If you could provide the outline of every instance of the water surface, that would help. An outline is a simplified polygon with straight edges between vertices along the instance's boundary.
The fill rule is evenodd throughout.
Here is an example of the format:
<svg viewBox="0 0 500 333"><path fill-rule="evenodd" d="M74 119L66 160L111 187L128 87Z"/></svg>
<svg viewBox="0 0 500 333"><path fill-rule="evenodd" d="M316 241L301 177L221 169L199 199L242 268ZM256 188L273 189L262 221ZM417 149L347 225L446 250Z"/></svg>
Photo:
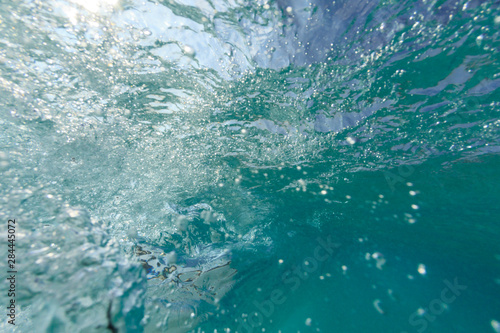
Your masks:
<svg viewBox="0 0 500 333"><path fill-rule="evenodd" d="M213 1L26 0L0 3L0 117L1 220L15 219L18 270L16 327L2 320L1 331L12 332L500 332L499 158L500 10L498 1ZM2 269L2 290L7 290L6 269Z"/></svg>

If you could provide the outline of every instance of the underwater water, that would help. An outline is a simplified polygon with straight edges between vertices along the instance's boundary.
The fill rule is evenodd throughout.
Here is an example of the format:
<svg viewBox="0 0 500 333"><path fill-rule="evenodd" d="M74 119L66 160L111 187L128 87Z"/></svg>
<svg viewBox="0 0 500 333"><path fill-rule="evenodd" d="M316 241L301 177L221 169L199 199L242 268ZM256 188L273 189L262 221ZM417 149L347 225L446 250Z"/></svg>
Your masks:
<svg viewBox="0 0 500 333"><path fill-rule="evenodd" d="M500 1L453 0L371 1L240 0L23 0L0 2L0 133L1 299L5 314L0 323L0 332L401 332L500 332ZM15 245L6 238L15 233Z"/></svg>

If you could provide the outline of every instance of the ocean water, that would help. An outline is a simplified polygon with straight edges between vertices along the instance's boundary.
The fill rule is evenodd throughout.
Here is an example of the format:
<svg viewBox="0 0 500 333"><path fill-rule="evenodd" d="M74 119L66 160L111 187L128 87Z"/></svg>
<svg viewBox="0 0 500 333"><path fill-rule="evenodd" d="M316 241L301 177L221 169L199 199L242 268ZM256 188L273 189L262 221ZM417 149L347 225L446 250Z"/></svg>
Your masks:
<svg viewBox="0 0 500 333"><path fill-rule="evenodd" d="M375 1L236 0L23 0L0 2L0 129L1 303L5 313L0 323L1 332L419 332L500 332L500 1L452 0ZM8 242L8 220L15 220L15 246ZM15 264L8 262L9 249L15 248ZM14 299L15 319L7 307Z"/></svg>

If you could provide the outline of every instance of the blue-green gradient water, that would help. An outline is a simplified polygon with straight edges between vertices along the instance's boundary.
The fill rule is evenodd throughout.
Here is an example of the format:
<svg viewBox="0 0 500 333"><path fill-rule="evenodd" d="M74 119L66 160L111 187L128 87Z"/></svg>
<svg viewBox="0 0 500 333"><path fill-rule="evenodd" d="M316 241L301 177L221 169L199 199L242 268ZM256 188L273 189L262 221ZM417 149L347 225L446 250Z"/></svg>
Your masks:
<svg viewBox="0 0 500 333"><path fill-rule="evenodd" d="M1 332L409 332L500 332L500 5L499 1L431 0L408 1L238 0L39 0L0 1L0 144L1 288L3 313L11 297L7 297L7 219L16 219L16 325L2 315Z"/></svg>

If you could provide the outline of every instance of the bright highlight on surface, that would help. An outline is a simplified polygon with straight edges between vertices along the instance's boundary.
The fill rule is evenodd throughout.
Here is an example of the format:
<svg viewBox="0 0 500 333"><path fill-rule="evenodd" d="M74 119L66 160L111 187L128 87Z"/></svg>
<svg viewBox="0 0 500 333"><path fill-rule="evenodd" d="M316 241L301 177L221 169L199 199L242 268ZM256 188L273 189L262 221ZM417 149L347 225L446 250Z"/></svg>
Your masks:
<svg viewBox="0 0 500 333"><path fill-rule="evenodd" d="M72 2L83 7L87 10L91 12L96 13L103 10L109 10L117 6L120 0L69 0Z"/></svg>

